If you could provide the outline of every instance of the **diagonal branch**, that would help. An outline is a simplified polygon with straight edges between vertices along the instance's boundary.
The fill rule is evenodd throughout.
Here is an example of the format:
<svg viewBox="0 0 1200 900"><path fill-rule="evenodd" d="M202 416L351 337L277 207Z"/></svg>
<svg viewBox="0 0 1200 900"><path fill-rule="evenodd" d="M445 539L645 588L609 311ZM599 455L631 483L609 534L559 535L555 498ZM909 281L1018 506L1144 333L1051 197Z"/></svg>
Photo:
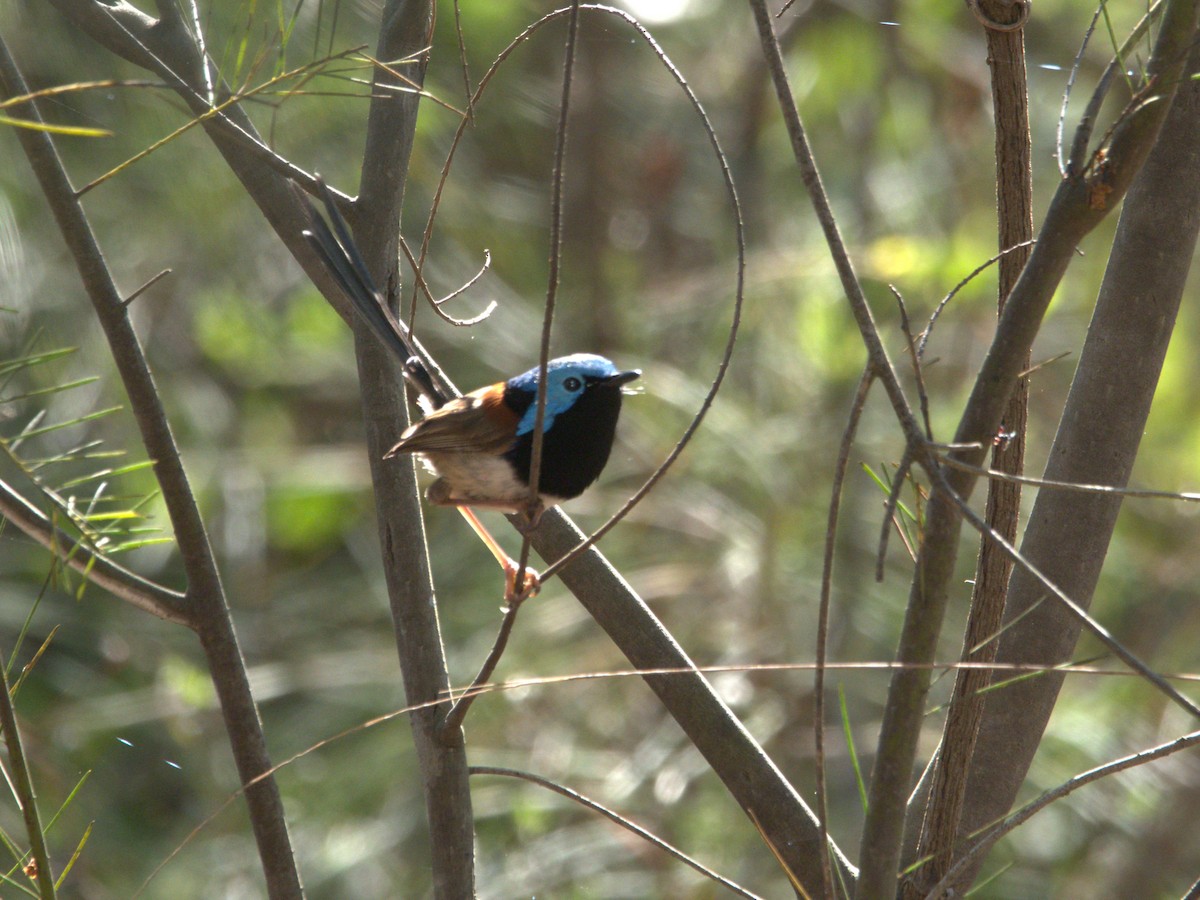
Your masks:
<svg viewBox="0 0 1200 900"><path fill-rule="evenodd" d="M190 625L189 615L183 604L185 597L126 569L55 526L43 513L5 483L0 480L0 514L28 536L51 551L62 561L94 583L137 608L176 624Z"/></svg>

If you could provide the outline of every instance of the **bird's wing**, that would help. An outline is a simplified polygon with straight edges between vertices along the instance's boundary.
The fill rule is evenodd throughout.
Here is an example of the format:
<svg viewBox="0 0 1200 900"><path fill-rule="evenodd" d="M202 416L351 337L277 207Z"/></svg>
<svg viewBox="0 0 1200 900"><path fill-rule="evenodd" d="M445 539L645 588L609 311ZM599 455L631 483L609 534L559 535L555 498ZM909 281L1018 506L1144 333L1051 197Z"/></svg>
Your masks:
<svg viewBox="0 0 1200 900"><path fill-rule="evenodd" d="M449 402L406 430L401 439L386 455L388 457L403 453L446 452L471 452L498 455L509 449L515 440L516 416L503 401L504 384L497 384L478 390Z"/></svg>

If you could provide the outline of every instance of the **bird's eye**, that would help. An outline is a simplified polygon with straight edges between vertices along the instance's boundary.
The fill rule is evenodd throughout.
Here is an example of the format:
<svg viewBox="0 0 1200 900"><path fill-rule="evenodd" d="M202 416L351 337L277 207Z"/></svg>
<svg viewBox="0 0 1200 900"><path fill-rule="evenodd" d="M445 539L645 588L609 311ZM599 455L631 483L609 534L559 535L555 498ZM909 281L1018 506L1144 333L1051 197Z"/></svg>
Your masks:
<svg viewBox="0 0 1200 900"><path fill-rule="evenodd" d="M581 389L582 385L582 381L576 377L572 376L565 379L562 386L568 391L575 392Z"/></svg>

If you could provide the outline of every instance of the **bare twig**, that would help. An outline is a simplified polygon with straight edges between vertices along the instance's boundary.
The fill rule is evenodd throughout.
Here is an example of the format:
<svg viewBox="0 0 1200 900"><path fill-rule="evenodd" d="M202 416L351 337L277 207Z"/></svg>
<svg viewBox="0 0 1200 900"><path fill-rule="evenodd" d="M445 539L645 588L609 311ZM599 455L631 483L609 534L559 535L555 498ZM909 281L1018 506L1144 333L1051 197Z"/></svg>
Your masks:
<svg viewBox="0 0 1200 900"><path fill-rule="evenodd" d="M1185 502L1200 502L1200 492L1176 492L1160 490L1128 488L1106 485L1076 483L1016 474L983 467L974 466L947 455L942 457L942 461L949 467L971 472L979 476L994 480L1012 482L1041 488L1097 494L1136 499L1154 499L1175 500Z"/></svg>
<svg viewBox="0 0 1200 900"><path fill-rule="evenodd" d="M917 347L917 354L919 358L923 358L927 344L935 324L949 302L970 282L988 268L1009 254L1033 245L1035 241L1031 240L1004 249L974 269L949 291L936 306L925 328L922 332Z"/></svg>
<svg viewBox="0 0 1200 900"><path fill-rule="evenodd" d="M817 808L822 846L828 846L828 805L824 743L825 702L824 695L828 648L828 636L834 560L842 491L852 446L871 385L874 379L870 367L864 370L857 386L841 441L835 466L825 536L814 670L814 749L817 790ZM834 898L832 862L827 853L822 867L823 897Z"/></svg>
<svg viewBox="0 0 1200 900"><path fill-rule="evenodd" d="M954 491L946 480L939 485L941 490L950 495L964 517L976 530L999 546L1010 559L1032 576L1095 636L1120 659L1193 717L1200 718L1200 707L1173 687L1163 676L1143 662L1052 581L1040 571L1006 539L973 511L963 498Z"/></svg>
<svg viewBox="0 0 1200 900"><path fill-rule="evenodd" d="M100 587L136 607L171 622L191 627L191 619L184 605L185 597L124 568L58 528L39 510L4 482L0 481L0 514L27 535L57 555L59 559Z"/></svg>
<svg viewBox="0 0 1200 900"><path fill-rule="evenodd" d="M756 900L757 896L716 872L704 866L694 859L644 828L586 796L555 782L528 772L503 767L487 766L470 766L470 775L496 775L520 779L550 790L604 816L619 826L657 847L711 880L739 896Z"/></svg>
<svg viewBox="0 0 1200 900"><path fill-rule="evenodd" d="M1120 758L1077 775L1055 788L1045 792L985 832L933 888L926 896L926 900L938 900L954 895L947 892L965 868L975 863L1000 839L1052 803L1067 796L1082 787L1105 777L1173 754L1200 744L1200 731L1194 731L1169 742Z"/></svg>
<svg viewBox="0 0 1200 900"><path fill-rule="evenodd" d="M727 373L738 338L744 301L745 273L745 232L741 208L729 164L712 124L698 98L681 73L648 31L628 14L615 8L597 5L586 5L581 8L617 17L628 23L648 45L682 90L695 111L719 165L723 183L730 205L736 243L735 289L731 319L724 347L712 383L691 421L670 452L647 479L606 522L568 552L562 555L542 573L543 580L554 575L580 556L627 516L666 474L696 434L712 406Z"/></svg>
<svg viewBox="0 0 1200 900"><path fill-rule="evenodd" d="M172 273L170 267L162 270L145 282L126 297L123 302L127 307L146 291L162 279Z"/></svg>
<svg viewBox="0 0 1200 900"><path fill-rule="evenodd" d="M923 447L925 437L913 413L882 342L870 308L842 238L829 199L824 190L788 80L781 50L765 0L749 0L759 34L760 43L775 89L801 179L806 187L818 221L823 231L843 288L865 345L874 374L882 383L909 444L915 448ZM921 458L922 465L930 460Z"/></svg>
<svg viewBox="0 0 1200 900"><path fill-rule="evenodd" d="M445 740L462 740L459 732L473 700L483 692L482 688L487 685L505 650L520 608L526 596L522 593L514 590L513 596L509 597L503 611L502 622L491 650L471 684L454 702L446 712L438 727L439 735Z"/></svg>
<svg viewBox="0 0 1200 900"><path fill-rule="evenodd" d="M535 413L533 425L526 518L531 525L536 523L542 511L539 491L544 441L545 410L548 393L548 369L553 322L560 279L563 203L568 119L579 26L579 0L573 0L570 8L564 54L561 96L551 179L551 213L547 286L539 348L539 373L535 402ZM523 585L531 548L531 537L528 530L523 536L520 550L516 584Z"/></svg>

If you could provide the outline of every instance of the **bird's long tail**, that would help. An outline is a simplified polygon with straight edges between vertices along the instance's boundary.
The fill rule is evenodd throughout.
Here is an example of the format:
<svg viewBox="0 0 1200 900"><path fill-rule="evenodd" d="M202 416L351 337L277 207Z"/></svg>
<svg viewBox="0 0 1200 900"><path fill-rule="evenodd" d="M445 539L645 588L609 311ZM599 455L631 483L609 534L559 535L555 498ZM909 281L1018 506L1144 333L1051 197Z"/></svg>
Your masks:
<svg viewBox="0 0 1200 900"><path fill-rule="evenodd" d="M448 398L434 381L409 335L407 327L398 321L387 307L372 278L329 189L323 181L318 181L329 220L329 225L305 196L309 217L309 227L303 234L363 319L382 343L404 363L404 376L433 409L445 404Z"/></svg>

